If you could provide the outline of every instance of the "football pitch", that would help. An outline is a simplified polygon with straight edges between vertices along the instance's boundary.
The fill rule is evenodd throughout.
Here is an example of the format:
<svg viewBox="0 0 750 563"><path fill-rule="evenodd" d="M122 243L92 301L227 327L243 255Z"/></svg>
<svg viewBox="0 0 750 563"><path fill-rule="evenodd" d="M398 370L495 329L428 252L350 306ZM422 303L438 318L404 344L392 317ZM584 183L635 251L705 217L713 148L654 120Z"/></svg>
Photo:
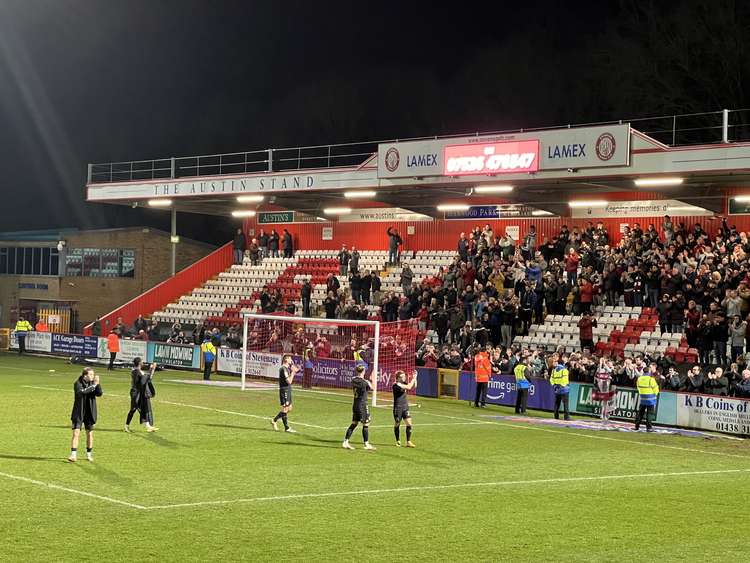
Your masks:
<svg viewBox="0 0 750 563"><path fill-rule="evenodd" d="M364 451L359 428L353 436L354 452L340 447L351 418L351 393L295 390L291 424L299 433L274 432L267 420L278 411L278 388L238 389L176 382L200 377L190 372L164 371L155 376L157 396L153 401L157 433L149 434L136 423L132 435L122 430L129 403L129 372L98 369L104 394L98 401L99 418L95 433L94 462L85 461L83 433L77 463L68 463L73 382L82 370L61 360L0 354L0 500L3 561L184 561L189 560L312 561L750 561L750 541L745 522L750 496L750 447L746 441L638 433L600 432L527 424L492 416L512 414L512 408L472 409L466 403L418 398L422 408L413 408L415 450L395 446L390 408L374 408L370 439L378 451Z"/></svg>

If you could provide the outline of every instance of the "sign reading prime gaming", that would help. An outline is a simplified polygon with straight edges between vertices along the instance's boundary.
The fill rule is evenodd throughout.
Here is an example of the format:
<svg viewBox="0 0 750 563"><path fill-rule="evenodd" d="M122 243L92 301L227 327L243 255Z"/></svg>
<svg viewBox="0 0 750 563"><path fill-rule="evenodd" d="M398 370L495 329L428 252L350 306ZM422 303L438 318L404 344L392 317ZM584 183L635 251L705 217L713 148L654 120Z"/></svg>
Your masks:
<svg viewBox="0 0 750 563"><path fill-rule="evenodd" d="M539 140L534 140L478 144L451 145L444 147L444 175L456 176L482 174L501 174L523 172L536 172L539 168Z"/></svg>

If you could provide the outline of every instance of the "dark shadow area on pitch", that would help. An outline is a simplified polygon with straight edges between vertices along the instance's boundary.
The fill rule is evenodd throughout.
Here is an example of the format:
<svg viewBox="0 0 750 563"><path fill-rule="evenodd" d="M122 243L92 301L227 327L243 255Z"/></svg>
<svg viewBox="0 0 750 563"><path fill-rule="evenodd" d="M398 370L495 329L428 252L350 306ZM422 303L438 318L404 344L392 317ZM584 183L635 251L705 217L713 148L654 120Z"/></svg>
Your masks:
<svg viewBox="0 0 750 563"><path fill-rule="evenodd" d="M95 427L94 430L95 433L105 432L106 433L117 433L124 434L124 430L120 429L103 428ZM40 425L40 427L47 428L63 429L67 429L68 431L72 430L70 425ZM85 437L85 429L81 429L81 435Z"/></svg>
<svg viewBox="0 0 750 563"><path fill-rule="evenodd" d="M134 436L153 443L154 444L163 447L174 449L178 448L183 446L183 445L165 438L153 432L140 432L142 433L131 432L130 435Z"/></svg>
<svg viewBox="0 0 750 563"><path fill-rule="evenodd" d="M18 460L25 461L66 461L65 458L57 457L28 456L9 454L0 453L0 459Z"/></svg>
<svg viewBox="0 0 750 563"><path fill-rule="evenodd" d="M90 477L111 485L114 485L126 487L132 485L133 481L130 477L125 477L118 473L99 464L88 462L85 458L81 459L79 456L79 460L75 463L71 464L79 468Z"/></svg>

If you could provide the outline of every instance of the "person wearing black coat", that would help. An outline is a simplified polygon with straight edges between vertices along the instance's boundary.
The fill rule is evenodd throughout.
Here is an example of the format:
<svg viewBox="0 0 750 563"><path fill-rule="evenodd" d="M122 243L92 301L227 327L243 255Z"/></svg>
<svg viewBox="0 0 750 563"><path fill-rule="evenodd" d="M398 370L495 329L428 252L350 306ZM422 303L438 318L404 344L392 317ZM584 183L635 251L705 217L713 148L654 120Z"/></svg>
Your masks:
<svg viewBox="0 0 750 563"><path fill-rule="evenodd" d="M283 231L282 243L283 255L286 258L292 258L294 254L293 244L293 240L292 236L286 228Z"/></svg>
<svg viewBox="0 0 750 563"><path fill-rule="evenodd" d="M695 365L688 373L680 390L689 393L703 393L704 377L701 372L700 367Z"/></svg>
<svg viewBox="0 0 750 563"><path fill-rule="evenodd" d="M95 373L93 368L86 367L79 378L74 382L74 403L71 414L72 430L71 451L68 462L77 462L77 451L81 427L86 429L87 461L93 461L93 432L97 419L97 408L96 397L102 396L103 392L98 377Z"/></svg>
<svg viewBox="0 0 750 563"><path fill-rule="evenodd" d="M301 290L301 299L303 310L303 317L310 317L310 311L311 295L312 287L309 279L306 279L303 283Z"/></svg>
<svg viewBox="0 0 750 563"><path fill-rule="evenodd" d="M246 250L247 246L246 238L241 228L238 228L235 235L233 241L234 263L237 264L242 264L245 250Z"/></svg>
<svg viewBox="0 0 750 563"><path fill-rule="evenodd" d="M133 368L131 372L131 387L130 391L131 405L126 419L125 432L131 432L129 425L136 411L140 412L140 424L146 424L147 432L152 432L157 430L153 425L153 412L151 404L151 398L155 396L155 391L152 381L153 375L156 368L156 362L152 363L149 373L144 373L141 369L142 362L141 358L137 357L133 361Z"/></svg>
<svg viewBox="0 0 750 563"><path fill-rule="evenodd" d="M704 392L707 394L722 396L728 396L729 392L729 379L725 376L721 367L717 367L712 374L710 372L704 381Z"/></svg>
<svg viewBox="0 0 750 563"><path fill-rule="evenodd" d="M370 305L370 293L372 288L373 278L369 271L365 271L364 276L361 277L360 284L360 291L362 303L366 305Z"/></svg>
<svg viewBox="0 0 750 563"><path fill-rule="evenodd" d="M279 248L280 238L277 232L273 229L272 229L268 239L268 243L269 255L272 257L279 257Z"/></svg>

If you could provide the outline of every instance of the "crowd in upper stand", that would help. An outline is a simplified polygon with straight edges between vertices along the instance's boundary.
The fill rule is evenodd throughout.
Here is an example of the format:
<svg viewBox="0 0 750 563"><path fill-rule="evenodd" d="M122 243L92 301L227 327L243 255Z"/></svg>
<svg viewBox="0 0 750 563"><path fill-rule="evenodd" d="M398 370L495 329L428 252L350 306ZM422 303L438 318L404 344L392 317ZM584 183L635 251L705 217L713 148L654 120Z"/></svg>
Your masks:
<svg viewBox="0 0 750 563"><path fill-rule="evenodd" d="M637 222L625 228L620 241L614 242L602 223L588 222L584 228L563 226L554 237L540 236L532 225L520 241L513 240L507 233L494 233L490 225L460 235L454 263L420 288L406 294L413 303L411 310L425 329L435 330L438 344L425 340L418 352L418 363L429 366L471 369L475 351L489 347L495 370L506 374L520 358L534 358L540 373L563 356L551 341L546 349L533 352L513 345L514 336L527 334L531 323L542 324L547 314L580 315L602 305L647 306L657 309L661 332L684 332L690 346L699 350L700 363L686 370L658 352L652 357L613 358L611 368L622 384L632 383L637 374L653 362L658 370L658 379L664 388L716 393L720 395L750 393L750 379L745 352L750 350L749 316L750 308L750 241L724 218L714 235L709 235L699 224L689 227L665 217L658 231L652 223L643 227ZM591 382L601 362L592 346L564 357L573 378Z"/></svg>

